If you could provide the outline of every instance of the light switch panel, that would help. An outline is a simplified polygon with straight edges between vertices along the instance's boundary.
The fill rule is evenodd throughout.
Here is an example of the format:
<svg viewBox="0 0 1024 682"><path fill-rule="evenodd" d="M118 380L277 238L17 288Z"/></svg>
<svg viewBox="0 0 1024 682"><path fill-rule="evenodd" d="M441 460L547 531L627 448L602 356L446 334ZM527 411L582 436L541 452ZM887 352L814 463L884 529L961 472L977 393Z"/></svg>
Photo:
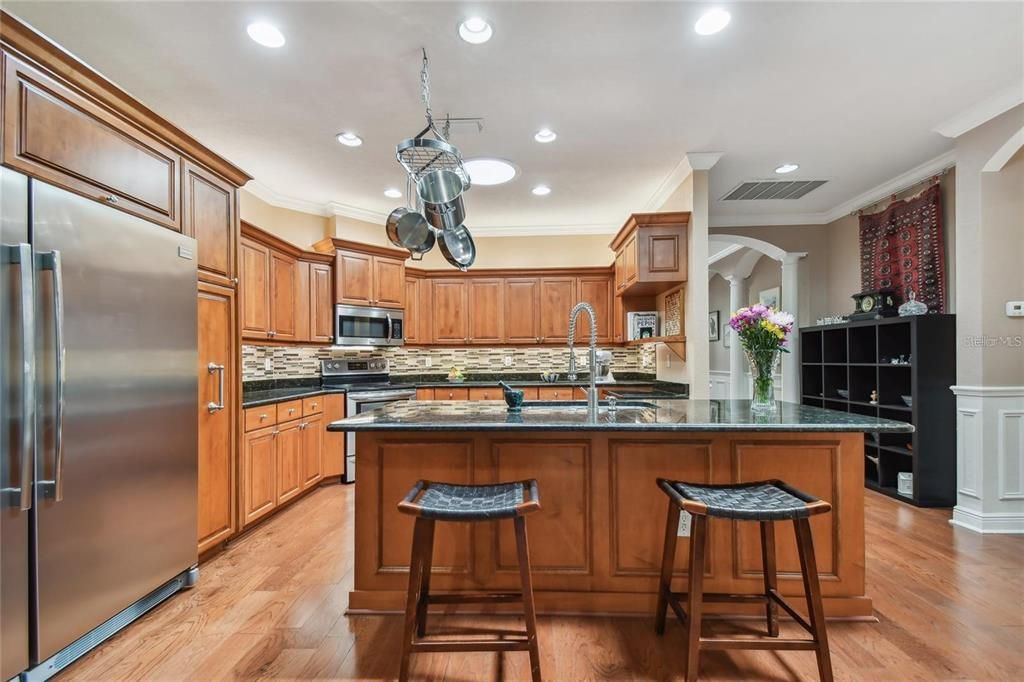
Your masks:
<svg viewBox="0 0 1024 682"><path fill-rule="evenodd" d="M1024 301L1008 301L1006 304L1006 315L1010 317L1024 317Z"/></svg>

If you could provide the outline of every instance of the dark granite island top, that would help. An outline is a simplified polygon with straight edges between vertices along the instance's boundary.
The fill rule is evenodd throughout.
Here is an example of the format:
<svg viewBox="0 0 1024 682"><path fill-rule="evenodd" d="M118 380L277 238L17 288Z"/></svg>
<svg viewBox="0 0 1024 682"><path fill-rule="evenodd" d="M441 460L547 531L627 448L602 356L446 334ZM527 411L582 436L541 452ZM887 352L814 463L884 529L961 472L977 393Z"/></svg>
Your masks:
<svg viewBox="0 0 1024 682"><path fill-rule="evenodd" d="M331 423L326 429L333 431L619 431L664 432L853 432L910 433L914 426L902 422L790 403L779 403L777 414L770 416L751 415L749 400L620 400L613 412L604 400L596 416L591 416L582 401L527 401L521 413L509 413L503 401L479 401L468 403L463 401L397 402L376 410Z"/></svg>

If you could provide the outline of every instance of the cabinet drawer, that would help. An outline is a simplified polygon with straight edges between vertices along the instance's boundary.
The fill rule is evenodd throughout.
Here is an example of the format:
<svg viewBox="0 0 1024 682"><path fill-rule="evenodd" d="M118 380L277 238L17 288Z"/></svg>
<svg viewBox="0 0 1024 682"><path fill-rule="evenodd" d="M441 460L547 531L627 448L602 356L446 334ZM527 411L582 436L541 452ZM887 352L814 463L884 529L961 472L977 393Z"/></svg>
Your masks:
<svg viewBox="0 0 1024 682"><path fill-rule="evenodd" d="M303 401L301 399L278 403L276 407L277 409L277 423L281 424L288 421L300 418L303 413Z"/></svg>
<svg viewBox="0 0 1024 682"><path fill-rule="evenodd" d="M543 387L538 387L538 399L543 400L573 400L573 386L565 386L549 387L545 386Z"/></svg>
<svg viewBox="0 0 1024 682"><path fill-rule="evenodd" d="M416 400L421 401L426 401L433 400L435 395L435 389L431 388L417 388L416 393Z"/></svg>
<svg viewBox="0 0 1024 682"><path fill-rule="evenodd" d="M468 398L471 400L503 400L503 392L501 388L497 386L492 387L478 387L470 388Z"/></svg>
<svg viewBox="0 0 1024 682"><path fill-rule="evenodd" d="M439 387L434 389L434 400L469 400L469 388L445 388Z"/></svg>
<svg viewBox="0 0 1024 682"><path fill-rule="evenodd" d="M10 55L5 53L4 132L3 161L6 165L132 214L181 232L180 192L181 157L175 150L132 126L89 99L66 87Z"/></svg>
<svg viewBox="0 0 1024 682"><path fill-rule="evenodd" d="M302 399L302 416L308 416L323 413L323 396L315 396L313 397Z"/></svg>
<svg viewBox="0 0 1024 682"><path fill-rule="evenodd" d="M247 408L244 412L244 427L246 432L273 425L277 423L276 412L276 406L272 404L262 406Z"/></svg>

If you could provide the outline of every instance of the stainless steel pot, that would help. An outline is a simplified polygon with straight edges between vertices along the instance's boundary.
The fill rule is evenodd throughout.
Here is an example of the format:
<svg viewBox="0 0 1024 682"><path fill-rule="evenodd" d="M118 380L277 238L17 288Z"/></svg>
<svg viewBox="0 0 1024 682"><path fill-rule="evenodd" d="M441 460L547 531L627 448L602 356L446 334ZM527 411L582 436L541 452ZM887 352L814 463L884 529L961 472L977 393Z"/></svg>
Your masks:
<svg viewBox="0 0 1024 682"><path fill-rule="evenodd" d="M402 208L398 208L391 213L386 224L386 230L389 240L397 246L408 250L414 260L419 260L434 247L436 240L434 232L421 213Z"/></svg>
<svg viewBox="0 0 1024 682"><path fill-rule="evenodd" d="M465 225L460 225L452 229L441 231L438 240L442 253L448 262L462 271L466 271L474 263L476 255L476 248L472 237Z"/></svg>
<svg viewBox="0 0 1024 682"><path fill-rule="evenodd" d="M437 170L426 174L417 181L417 193L423 205L424 214L428 222L439 230L451 230L461 225L465 219L465 209L462 195L466 189L462 179L456 172L449 170Z"/></svg>

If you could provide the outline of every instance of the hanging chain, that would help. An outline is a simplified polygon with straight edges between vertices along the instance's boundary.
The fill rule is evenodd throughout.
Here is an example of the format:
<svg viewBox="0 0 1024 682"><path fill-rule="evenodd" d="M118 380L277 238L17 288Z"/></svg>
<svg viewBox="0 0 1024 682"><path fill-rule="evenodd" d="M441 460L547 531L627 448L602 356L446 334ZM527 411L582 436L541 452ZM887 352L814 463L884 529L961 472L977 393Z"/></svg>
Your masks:
<svg viewBox="0 0 1024 682"><path fill-rule="evenodd" d="M432 112L430 104L430 90L428 66L428 60L425 48L421 48L423 56L420 78L421 84L421 97L424 104L428 126L433 127L433 121Z"/></svg>

